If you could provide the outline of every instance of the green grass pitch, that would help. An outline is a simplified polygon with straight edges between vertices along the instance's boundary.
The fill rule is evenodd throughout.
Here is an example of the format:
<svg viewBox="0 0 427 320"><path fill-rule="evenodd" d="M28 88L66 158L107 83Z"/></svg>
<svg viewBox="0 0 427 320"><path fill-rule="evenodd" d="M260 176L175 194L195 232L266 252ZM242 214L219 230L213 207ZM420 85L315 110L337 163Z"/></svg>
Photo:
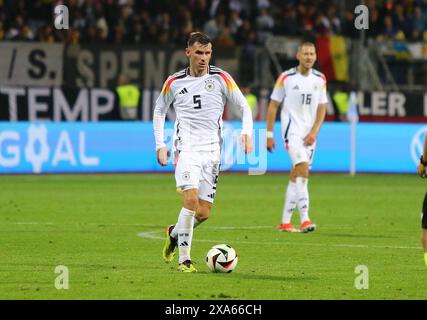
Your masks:
<svg viewBox="0 0 427 320"><path fill-rule="evenodd" d="M176 271L177 263L165 264L161 257L165 225L176 221L181 205L181 196L175 192L173 175L77 175L1 176L0 183L0 299L427 299L427 270L424 265L420 237L420 212L426 186L426 182L414 175L359 175L353 178L346 175L312 174L309 184L312 220L318 225L318 230L309 234L280 233L276 228L280 221L287 173L252 176L241 174L221 174L211 218L194 231L192 257L200 272L196 274L183 274ZM208 273L204 260L210 246L226 242L235 248L239 256L239 263L232 274ZM59 265L67 266L69 273L69 289L55 289L55 267ZM369 273L369 288L358 290L354 284L359 274L354 272L358 265L367 266ZM293 222L298 225L299 217L296 212Z"/></svg>

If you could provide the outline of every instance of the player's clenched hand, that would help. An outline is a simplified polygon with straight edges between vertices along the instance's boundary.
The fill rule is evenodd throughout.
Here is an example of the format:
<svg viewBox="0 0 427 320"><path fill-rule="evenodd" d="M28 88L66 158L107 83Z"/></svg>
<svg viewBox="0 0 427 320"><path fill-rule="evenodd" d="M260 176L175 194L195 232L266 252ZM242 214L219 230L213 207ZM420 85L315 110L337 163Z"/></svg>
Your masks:
<svg viewBox="0 0 427 320"><path fill-rule="evenodd" d="M169 155L167 150L166 147L163 147L157 150L157 159L158 163L162 166L166 166L168 163Z"/></svg>
<svg viewBox="0 0 427 320"><path fill-rule="evenodd" d="M312 132L310 132L304 139L304 143L309 146L314 144L316 140L316 134L315 134Z"/></svg>
<svg viewBox="0 0 427 320"><path fill-rule="evenodd" d="M275 145L274 138L267 138L267 142L266 146L268 151L270 152L274 152L273 151L275 147Z"/></svg>
<svg viewBox="0 0 427 320"><path fill-rule="evenodd" d="M418 168L418 175L422 178L426 178L427 176L426 167L421 163L419 163Z"/></svg>
<svg viewBox="0 0 427 320"><path fill-rule="evenodd" d="M242 134L240 138L243 145L245 154L248 154L252 152L253 150L253 145L252 141L251 136L246 134Z"/></svg>

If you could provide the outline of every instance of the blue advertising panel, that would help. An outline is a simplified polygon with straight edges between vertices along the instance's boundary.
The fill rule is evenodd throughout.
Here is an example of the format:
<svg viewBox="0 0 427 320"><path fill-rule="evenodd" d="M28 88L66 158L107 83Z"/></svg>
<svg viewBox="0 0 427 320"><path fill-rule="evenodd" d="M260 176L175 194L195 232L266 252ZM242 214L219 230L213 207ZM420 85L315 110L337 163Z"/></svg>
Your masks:
<svg viewBox="0 0 427 320"><path fill-rule="evenodd" d="M73 123L61 122L32 123L26 122L0 122L0 173L73 173L96 172L173 172L173 156L168 166L162 168L157 164L152 124L147 122L117 122L87 123L77 122ZM418 160L423 148L423 141L427 125L412 124L360 123L356 127L356 171L363 172L415 173ZM282 141L280 125L276 123L274 132L276 147L273 153L268 153L265 148L266 135L265 122L254 123L254 140L255 152L248 156L244 155L239 139L241 122L226 122L223 129L224 144L222 150L222 171L248 171L252 174L262 174L268 171L287 171L292 167ZM312 171L348 172L350 165L350 123L326 123L322 126L314 157ZM172 145L173 123L166 123L165 130L166 142L170 150Z"/></svg>

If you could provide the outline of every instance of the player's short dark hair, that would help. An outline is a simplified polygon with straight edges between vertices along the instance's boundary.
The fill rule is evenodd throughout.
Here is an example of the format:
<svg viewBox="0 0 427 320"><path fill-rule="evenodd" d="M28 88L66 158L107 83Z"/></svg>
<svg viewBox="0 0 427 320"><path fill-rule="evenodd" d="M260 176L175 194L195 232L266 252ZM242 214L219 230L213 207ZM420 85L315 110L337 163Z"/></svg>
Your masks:
<svg viewBox="0 0 427 320"><path fill-rule="evenodd" d="M301 51L302 48L306 46L314 47L316 49L315 45L314 43L309 41L306 41L302 43L298 46L298 51Z"/></svg>
<svg viewBox="0 0 427 320"><path fill-rule="evenodd" d="M210 43L212 44L212 40L206 35L200 32L194 32L190 33L187 43L187 47L191 47L194 43L198 42L203 45L206 45Z"/></svg>

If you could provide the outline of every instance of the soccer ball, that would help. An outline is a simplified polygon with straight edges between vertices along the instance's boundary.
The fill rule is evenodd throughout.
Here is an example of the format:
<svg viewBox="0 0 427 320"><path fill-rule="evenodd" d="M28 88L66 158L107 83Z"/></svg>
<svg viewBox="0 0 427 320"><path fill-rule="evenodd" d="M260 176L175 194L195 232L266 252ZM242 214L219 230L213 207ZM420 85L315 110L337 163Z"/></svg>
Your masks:
<svg viewBox="0 0 427 320"><path fill-rule="evenodd" d="M226 244L220 244L212 247L208 252L206 258L207 267L213 272L228 273L232 272L235 268L238 261L238 257L236 251L230 246Z"/></svg>

